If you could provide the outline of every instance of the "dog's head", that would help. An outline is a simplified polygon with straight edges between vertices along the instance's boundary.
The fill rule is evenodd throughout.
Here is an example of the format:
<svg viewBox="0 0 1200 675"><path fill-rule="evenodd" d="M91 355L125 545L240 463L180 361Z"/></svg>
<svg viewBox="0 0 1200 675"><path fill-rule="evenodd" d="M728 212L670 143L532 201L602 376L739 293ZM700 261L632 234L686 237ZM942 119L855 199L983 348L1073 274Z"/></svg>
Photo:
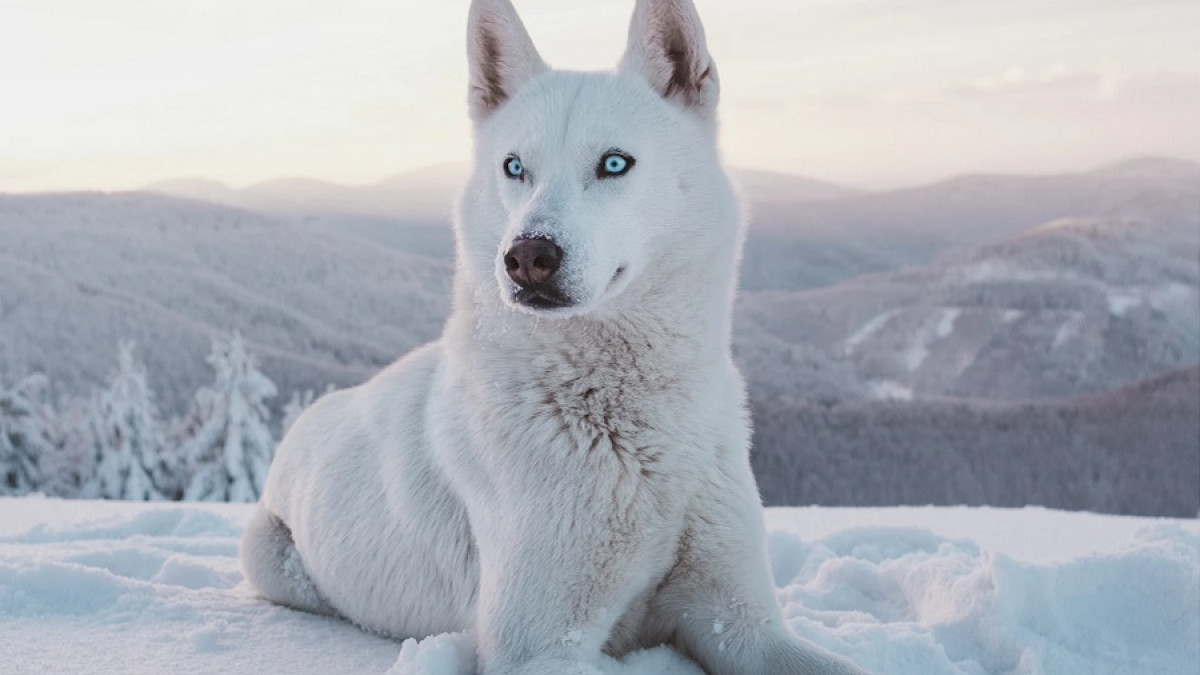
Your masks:
<svg viewBox="0 0 1200 675"><path fill-rule="evenodd" d="M475 127L475 169L462 199L458 226L460 269L478 287L495 285L502 303L540 316L571 316L643 300L665 269L686 258L691 266L735 264L737 211L715 147L718 73L706 49L704 32L691 0L638 0L630 28L628 48L615 73L581 73L550 70L542 61L509 0L474 0L468 30L470 81L469 108Z"/></svg>

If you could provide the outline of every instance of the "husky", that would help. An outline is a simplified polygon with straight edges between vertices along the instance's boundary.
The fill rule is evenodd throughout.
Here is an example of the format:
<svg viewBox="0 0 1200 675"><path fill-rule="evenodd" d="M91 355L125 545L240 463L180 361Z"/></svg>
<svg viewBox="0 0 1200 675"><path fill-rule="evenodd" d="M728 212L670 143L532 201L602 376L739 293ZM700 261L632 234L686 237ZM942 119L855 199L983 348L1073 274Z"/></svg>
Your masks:
<svg viewBox="0 0 1200 675"><path fill-rule="evenodd" d="M468 18L469 112L475 129L474 167L456 213L454 308L440 340L410 353L359 387L324 396L300 417L278 447L259 506L244 534L240 560L248 580L268 601L347 619L368 630L402 638L469 630L483 675L598 675L602 652L615 656L643 647L669 643L712 675L846 675L863 671L793 636L785 623L770 580L760 500L748 461L749 428L743 382L731 359L731 311L743 232L739 208L717 150L718 73L691 0L637 0L626 51L615 73L555 72L542 61L509 0L474 0Z"/></svg>

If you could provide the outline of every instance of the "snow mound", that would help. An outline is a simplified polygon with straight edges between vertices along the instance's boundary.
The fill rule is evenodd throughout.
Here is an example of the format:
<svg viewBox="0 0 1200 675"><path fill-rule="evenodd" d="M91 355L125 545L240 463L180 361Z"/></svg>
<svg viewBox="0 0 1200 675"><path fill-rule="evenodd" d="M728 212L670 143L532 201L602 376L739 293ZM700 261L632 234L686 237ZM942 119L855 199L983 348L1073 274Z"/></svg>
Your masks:
<svg viewBox="0 0 1200 675"><path fill-rule="evenodd" d="M877 673L895 675L1076 675L1200 673L1200 521L1111 517L1030 509L809 509L768 509L770 559L787 621L796 633ZM236 557L238 535L251 512L248 505L173 505L0 498L0 650L3 673L378 673L388 675L475 675L475 643L470 633L453 633L400 642L368 634L343 621L288 610L262 601L243 583ZM660 646L597 664L602 675L703 675L701 670L674 650Z"/></svg>
<svg viewBox="0 0 1200 675"><path fill-rule="evenodd" d="M476 666L474 642L464 633L448 633L428 637L422 640L408 639L401 644L400 652L395 663L386 675L457 675L461 673L474 673Z"/></svg>
<svg viewBox="0 0 1200 675"><path fill-rule="evenodd" d="M833 651L853 656L862 665L879 673L971 674L1170 673L1197 672L1200 656L1200 536L1179 526L1162 526L1140 530L1121 552L1089 555L1056 564L1022 562L1002 553L983 551L973 542L948 540L916 528L855 528L809 543L778 533L771 538L772 559L789 623L798 634Z"/></svg>

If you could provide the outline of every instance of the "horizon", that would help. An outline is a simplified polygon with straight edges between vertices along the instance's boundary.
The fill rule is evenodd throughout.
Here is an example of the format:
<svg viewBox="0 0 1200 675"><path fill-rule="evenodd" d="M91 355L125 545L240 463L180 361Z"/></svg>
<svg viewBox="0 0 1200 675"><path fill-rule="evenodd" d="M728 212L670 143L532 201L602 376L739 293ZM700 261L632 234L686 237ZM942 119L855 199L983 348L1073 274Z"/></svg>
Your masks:
<svg viewBox="0 0 1200 675"><path fill-rule="evenodd" d="M416 175L426 171L461 170L464 181L470 168L467 162L446 162L388 173L377 178L359 182L344 182L300 175L279 175L243 183L229 183L216 178L180 175L156 179L139 186L115 189L75 188L43 190L0 190L0 195L38 195L42 194L151 192L176 184L204 184L236 192L241 192L268 185L291 182L308 182L325 186L352 189L369 189L390 181ZM819 176L747 166L727 165L726 170L734 174L754 172L826 184L831 187L852 190L862 194L877 194L932 186L962 178L983 177L1003 178L1008 177L1051 177L1063 175L1080 175L1108 170L1132 163L1147 162L1186 162L1200 168L1200 159L1162 154L1119 157L1094 165L1056 171L1034 172L993 172L968 170L915 183L907 183L877 188L868 188L836 182Z"/></svg>
<svg viewBox="0 0 1200 675"><path fill-rule="evenodd" d="M292 177L359 187L435 165L468 163L471 133L466 113L465 0L433 6L358 0L333 8L263 0L250 6L230 0L154 9L131 0L15 0L0 15L0 66L19 105L0 109L0 126L23 131L0 140L0 192L126 191L169 180L213 180L235 189ZM1158 0L1133 7L1108 2L1082 10L1067 0L1018 0L1000 5L964 6L922 2L895 8L870 0L814 0L801 6L774 0L696 0L722 80L722 145L728 166L787 174L872 192L911 187L971 174L1045 175L1082 172L1148 155L1200 161L1200 45L1194 36L1200 6L1189 0ZM547 63L569 69L609 68L622 53L632 0L565 7L551 0L516 0L517 8Z"/></svg>

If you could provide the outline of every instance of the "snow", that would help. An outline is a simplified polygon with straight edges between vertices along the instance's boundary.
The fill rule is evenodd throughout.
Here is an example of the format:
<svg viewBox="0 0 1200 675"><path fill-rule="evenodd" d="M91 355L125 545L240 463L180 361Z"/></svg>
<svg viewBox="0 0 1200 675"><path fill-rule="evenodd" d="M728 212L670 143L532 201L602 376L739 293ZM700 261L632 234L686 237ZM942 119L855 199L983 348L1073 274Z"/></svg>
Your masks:
<svg viewBox="0 0 1200 675"><path fill-rule="evenodd" d="M1133 308L1146 304L1160 311L1169 311L1182 308L1194 308L1196 296L1195 290L1176 281L1153 286L1134 286L1114 287L1108 290L1107 299L1110 313L1115 316L1124 316Z"/></svg>
<svg viewBox="0 0 1200 675"><path fill-rule="evenodd" d="M922 318L918 327L912 331L907 346L897 352L901 365L910 373L917 372L931 354L930 346L933 342L949 337L953 332L956 323L962 312L961 308L942 307ZM865 342L877 334L894 319L902 315L902 310L892 309L877 315L859 327L842 342L841 351L844 356L850 356ZM879 386L873 386L875 398L896 398L911 399L911 392L906 386L896 384L900 390L891 390L886 384L882 390Z"/></svg>
<svg viewBox="0 0 1200 675"><path fill-rule="evenodd" d="M1066 311L1066 317L1059 326L1055 334L1053 345L1053 349L1059 349L1066 344L1080 335L1083 326L1087 319L1087 315L1079 311Z"/></svg>
<svg viewBox="0 0 1200 675"><path fill-rule="evenodd" d="M949 508L810 508L766 509L770 557L787 620L797 634L851 658L873 672L892 675L1026 675L1167 674L1200 672L1200 521L1106 516L1039 509ZM35 498L0 498L0 669L4 673L373 673L392 675L472 675L475 671L474 643L467 632L400 642L368 634L343 621L288 610L257 599L243 581L236 557L238 537L251 512L251 505L69 501ZM604 675L704 675L697 667L669 648L659 647L599 664ZM726 627L716 620L712 632L721 635Z"/></svg>
<svg viewBox="0 0 1200 675"><path fill-rule="evenodd" d="M1029 269L1005 260L987 259L951 269L951 274L969 283L994 282L1038 282L1055 281L1094 289L1105 296L1110 315L1122 317L1134 308L1146 304L1160 311L1168 311L1185 308L1194 309L1197 293L1193 286L1175 281L1156 284L1110 284L1101 279L1089 278L1073 271Z"/></svg>
<svg viewBox="0 0 1200 675"><path fill-rule="evenodd" d="M856 347L880 329L889 321L899 314L899 310L888 310L874 317L858 328L855 332L845 339L843 345L843 349L846 354L850 354Z"/></svg>
<svg viewBox="0 0 1200 675"><path fill-rule="evenodd" d="M946 338L953 332L955 324L962 312L960 308L943 308L939 311L938 318L938 322L935 331L938 338Z"/></svg>
<svg viewBox="0 0 1200 675"><path fill-rule="evenodd" d="M901 359L906 369L909 373L913 373L917 371L926 360L930 354L929 347L930 337L927 330L922 330L919 334L915 335L913 340L909 343L908 347L901 352Z"/></svg>
<svg viewBox="0 0 1200 675"><path fill-rule="evenodd" d="M922 325L912 334L912 338L907 347L901 351L900 358L908 373L915 373L926 361L931 353L931 345L937 340L945 339L950 336L961 313L961 309L944 307L939 309L926 319Z"/></svg>
<svg viewBox="0 0 1200 675"><path fill-rule="evenodd" d="M912 400L914 395L912 388L902 383L892 380L875 380L868 383L868 390L873 398L885 400Z"/></svg>
<svg viewBox="0 0 1200 675"><path fill-rule="evenodd" d="M1107 298L1110 314L1117 316L1124 316L1133 308L1143 303L1143 296L1128 290L1114 290L1108 294Z"/></svg>

